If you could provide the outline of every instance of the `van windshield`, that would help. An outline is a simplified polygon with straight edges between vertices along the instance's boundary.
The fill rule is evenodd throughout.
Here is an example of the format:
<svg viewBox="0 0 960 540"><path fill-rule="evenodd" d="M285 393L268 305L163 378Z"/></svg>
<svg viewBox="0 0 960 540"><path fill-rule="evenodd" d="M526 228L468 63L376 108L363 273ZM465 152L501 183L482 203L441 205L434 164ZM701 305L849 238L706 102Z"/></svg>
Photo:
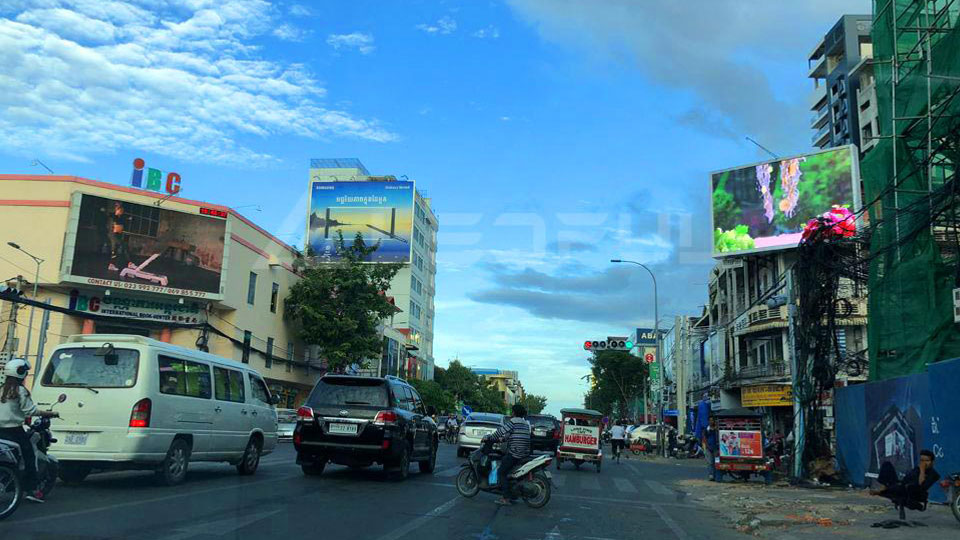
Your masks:
<svg viewBox="0 0 960 540"><path fill-rule="evenodd" d="M105 357L96 355L97 348L69 348L56 351L47 366L42 381L43 386L60 387L73 387L128 388L135 385L138 371L139 352L131 349L115 349L117 360L116 365L108 364Z"/></svg>

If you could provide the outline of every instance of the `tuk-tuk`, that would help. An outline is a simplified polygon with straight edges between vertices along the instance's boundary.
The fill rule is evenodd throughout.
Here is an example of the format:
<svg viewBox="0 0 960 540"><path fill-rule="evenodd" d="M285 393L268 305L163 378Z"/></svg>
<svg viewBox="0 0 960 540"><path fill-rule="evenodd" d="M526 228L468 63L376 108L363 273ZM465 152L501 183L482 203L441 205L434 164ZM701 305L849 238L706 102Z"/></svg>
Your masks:
<svg viewBox="0 0 960 540"><path fill-rule="evenodd" d="M719 450L715 458L715 477L718 481L724 473L747 480L753 475L762 476L768 484L772 481L773 460L764 455L764 439L762 415L747 408L736 408L715 413L717 422Z"/></svg>
<svg viewBox="0 0 960 540"><path fill-rule="evenodd" d="M597 411L588 409L561 409L561 415L562 431L560 444L556 453L556 465L559 470L563 461L571 461L578 470L584 462L593 462L599 474L602 461L601 434L603 414Z"/></svg>

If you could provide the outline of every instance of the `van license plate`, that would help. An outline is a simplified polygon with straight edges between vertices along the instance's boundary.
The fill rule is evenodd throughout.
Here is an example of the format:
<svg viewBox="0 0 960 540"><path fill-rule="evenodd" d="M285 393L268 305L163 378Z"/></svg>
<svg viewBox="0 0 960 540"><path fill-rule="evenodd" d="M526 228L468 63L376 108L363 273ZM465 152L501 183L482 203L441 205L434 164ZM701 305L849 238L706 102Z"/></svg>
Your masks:
<svg viewBox="0 0 960 540"><path fill-rule="evenodd" d="M88 438L89 433L70 433L65 435L64 440L64 444L73 445L86 445Z"/></svg>
<svg viewBox="0 0 960 540"><path fill-rule="evenodd" d="M331 433L344 434L358 434L358 426L355 424L343 424L333 423L329 425L328 431Z"/></svg>

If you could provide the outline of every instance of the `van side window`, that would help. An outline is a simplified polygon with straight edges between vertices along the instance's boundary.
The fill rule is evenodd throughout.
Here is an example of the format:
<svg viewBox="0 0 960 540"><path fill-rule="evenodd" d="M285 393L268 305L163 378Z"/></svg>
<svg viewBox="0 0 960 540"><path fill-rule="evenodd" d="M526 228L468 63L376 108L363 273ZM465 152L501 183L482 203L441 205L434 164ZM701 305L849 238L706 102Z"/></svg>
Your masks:
<svg viewBox="0 0 960 540"><path fill-rule="evenodd" d="M215 397L219 400L244 403L245 399L243 376L241 372L230 369L218 367L214 367Z"/></svg>
<svg viewBox="0 0 960 540"><path fill-rule="evenodd" d="M208 365L166 356L159 354L158 361L161 393L206 399L211 398L211 386L210 369Z"/></svg>
<svg viewBox="0 0 960 540"><path fill-rule="evenodd" d="M252 397L255 403L267 406L271 406L269 392L263 380L249 372L248 374Z"/></svg>

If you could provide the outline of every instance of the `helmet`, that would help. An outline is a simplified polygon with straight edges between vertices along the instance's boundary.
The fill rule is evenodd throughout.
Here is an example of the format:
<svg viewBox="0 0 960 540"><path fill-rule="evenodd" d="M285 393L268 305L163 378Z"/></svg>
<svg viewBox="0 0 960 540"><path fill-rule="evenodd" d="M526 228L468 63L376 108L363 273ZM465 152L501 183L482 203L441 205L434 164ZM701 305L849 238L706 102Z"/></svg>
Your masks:
<svg viewBox="0 0 960 540"><path fill-rule="evenodd" d="M31 367L29 362L25 359L20 358L16 358L7 362L4 368L4 376L11 377L18 379L24 379Z"/></svg>

